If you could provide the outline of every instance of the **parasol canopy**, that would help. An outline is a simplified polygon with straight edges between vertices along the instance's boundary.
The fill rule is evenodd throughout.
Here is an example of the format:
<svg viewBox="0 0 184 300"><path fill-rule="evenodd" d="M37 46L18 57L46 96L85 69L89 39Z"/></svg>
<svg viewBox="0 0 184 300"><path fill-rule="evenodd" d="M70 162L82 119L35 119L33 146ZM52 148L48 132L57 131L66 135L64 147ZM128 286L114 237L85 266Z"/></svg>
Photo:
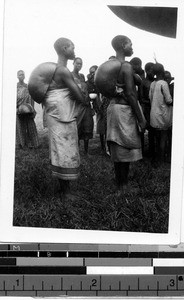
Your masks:
<svg viewBox="0 0 184 300"><path fill-rule="evenodd" d="M121 19L131 25L143 30L160 35L171 38L176 38L177 20L177 7L151 7L129 6L116 6L108 5L109 9L114 13Z"/></svg>

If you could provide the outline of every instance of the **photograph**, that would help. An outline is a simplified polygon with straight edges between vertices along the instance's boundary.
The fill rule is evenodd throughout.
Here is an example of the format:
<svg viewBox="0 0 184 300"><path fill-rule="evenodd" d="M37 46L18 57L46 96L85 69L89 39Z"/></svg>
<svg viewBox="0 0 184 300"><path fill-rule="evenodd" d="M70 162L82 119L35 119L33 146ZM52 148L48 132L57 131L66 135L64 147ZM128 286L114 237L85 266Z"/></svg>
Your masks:
<svg viewBox="0 0 184 300"><path fill-rule="evenodd" d="M10 237L17 241L29 241L29 232L39 232L37 239L53 241L60 233L64 232L64 242L72 233L72 241L81 241L123 243L130 240L140 243L163 242L176 243L180 238L181 211L182 203L183 153L184 143L181 137L183 122L183 113L181 71L182 47L180 43L181 8L177 1L170 1L166 4L162 1L147 5L142 1L133 1L130 6L129 1L39 0L4 0L2 96L1 173L2 197L0 203L0 216L11 229Z"/></svg>

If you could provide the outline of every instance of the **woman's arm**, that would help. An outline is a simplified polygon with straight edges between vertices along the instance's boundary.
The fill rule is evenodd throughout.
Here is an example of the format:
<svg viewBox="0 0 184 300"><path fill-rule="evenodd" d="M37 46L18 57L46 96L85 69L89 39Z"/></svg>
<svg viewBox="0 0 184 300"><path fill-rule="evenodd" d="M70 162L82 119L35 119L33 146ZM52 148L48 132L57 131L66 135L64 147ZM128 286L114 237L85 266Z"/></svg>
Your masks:
<svg viewBox="0 0 184 300"><path fill-rule="evenodd" d="M173 102L172 99L169 89L169 87L167 83L165 81L165 83L161 85L161 91L163 95L164 99L164 101L167 102L165 103L169 105L170 104Z"/></svg>
<svg viewBox="0 0 184 300"><path fill-rule="evenodd" d="M142 130L144 130L146 126L146 121L138 104L138 99L137 101L135 86L133 72L132 66L128 63L127 63L123 65L122 70L123 73L122 74L125 86L125 94L129 103L131 106L137 119Z"/></svg>
<svg viewBox="0 0 184 300"><path fill-rule="evenodd" d="M152 83L151 83L149 91L149 95L150 103L152 103L153 97L153 84L155 85L155 81L154 83Z"/></svg>
<svg viewBox="0 0 184 300"><path fill-rule="evenodd" d="M71 73L67 68L62 66L62 67L57 68L54 78L56 82L63 82L70 91L72 96L72 99L75 100L80 103L86 106L87 104L85 100L85 98L77 84L75 82Z"/></svg>

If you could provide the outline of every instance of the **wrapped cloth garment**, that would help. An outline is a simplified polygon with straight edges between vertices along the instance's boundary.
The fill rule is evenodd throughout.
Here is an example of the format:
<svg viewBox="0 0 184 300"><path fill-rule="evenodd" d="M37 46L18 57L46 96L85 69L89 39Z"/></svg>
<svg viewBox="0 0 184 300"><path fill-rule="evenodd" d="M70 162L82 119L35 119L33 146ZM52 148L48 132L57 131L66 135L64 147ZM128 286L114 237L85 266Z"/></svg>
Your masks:
<svg viewBox="0 0 184 300"><path fill-rule="evenodd" d="M49 135L50 154L52 174L57 177L64 180L74 180L78 178L79 174L80 158L79 154L78 141L77 120L81 119L85 111L85 107L75 101L71 99L71 96L68 88L64 88L60 89L54 89L47 92L44 102L46 116Z"/></svg>
<svg viewBox="0 0 184 300"><path fill-rule="evenodd" d="M39 144L39 142L36 125L34 121L33 114L32 113L28 114L17 114L16 119L16 144L23 148L26 146L29 148L38 148Z"/></svg>
<svg viewBox="0 0 184 300"><path fill-rule="evenodd" d="M142 159L142 149L128 149L121 146L113 142L109 142L110 153L112 161L115 162L131 162L136 161Z"/></svg>
<svg viewBox="0 0 184 300"><path fill-rule="evenodd" d="M173 108L171 104L172 104L172 97L171 97L168 85L164 80L153 81L150 87L149 95L151 103L150 122L151 126L154 128L161 130L167 130L171 128L172 124L172 116Z"/></svg>
<svg viewBox="0 0 184 300"><path fill-rule="evenodd" d="M141 148L141 143L140 136L136 119L131 107L131 106L127 105L110 103L110 104L107 109L107 141L112 141L126 148L131 149L136 149Z"/></svg>
<svg viewBox="0 0 184 300"><path fill-rule="evenodd" d="M87 89L87 85L85 81L85 78L83 74L79 73L78 76L73 72L72 73L73 77L76 83L79 87L85 96L87 103L88 101L88 106L86 106L86 109L82 119L80 123L78 121L78 134L79 140L85 140L92 139L93 137L93 133L94 123L93 119L92 110L89 98L88 90Z"/></svg>
<svg viewBox="0 0 184 300"><path fill-rule="evenodd" d="M129 162L138 160L142 159L142 155L141 142L139 131L136 118L132 110L131 106L122 104L115 104L112 100L107 109L107 141L110 147L111 157L113 161Z"/></svg>
<svg viewBox="0 0 184 300"><path fill-rule="evenodd" d="M24 84L17 83L17 105L16 126L16 141L17 145L23 148L26 146L29 148L37 148L39 145L38 135L36 125L34 119L36 113L34 109L34 103L28 91L27 84L23 83ZM20 108L20 107L24 105L26 105L31 107L32 111L31 113L22 114Z"/></svg>
<svg viewBox="0 0 184 300"><path fill-rule="evenodd" d="M28 90L27 84L23 83L24 84L17 83L17 109L18 109L20 105L25 104L29 104L33 106L34 108L34 102L31 97Z"/></svg>
<svg viewBox="0 0 184 300"><path fill-rule="evenodd" d="M110 98L105 97L100 95L93 101L95 110L96 110L97 115L96 113L97 126L96 130L97 134L99 134L106 135L107 127L107 108L110 102Z"/></svg>
<svg viewBox="0 0 184 300"><path fill-rule="evenodd" d="M86 107L85 113L82 120L81 121L80 126L78 126L78 132L79 140L93 139L93 133L94 123L93 119L92 110L90 104Z"/></svg>

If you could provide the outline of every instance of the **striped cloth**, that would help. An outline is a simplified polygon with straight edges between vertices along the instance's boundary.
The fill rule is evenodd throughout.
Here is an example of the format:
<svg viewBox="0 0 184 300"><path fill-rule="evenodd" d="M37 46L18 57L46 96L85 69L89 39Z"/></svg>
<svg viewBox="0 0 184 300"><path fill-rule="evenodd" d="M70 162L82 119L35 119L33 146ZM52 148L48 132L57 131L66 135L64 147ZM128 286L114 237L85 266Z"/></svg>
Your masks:
<svg viewBox="0 0 184 300"><path fill-rule="evenodd" d="M61 89L51 90L47 92L44 102L46 116L49 135L50 152L51 166L53 176L55 176L63 180L73 180L77 179L79 175L80 159L78 143L78 138L77 121L81 115L83 115L86 109L75 101L71 99L69 89L67 88Z"/></svg>
<svg viewBox="0 0 184 300"><path fill-rule="evenodd" d="M27 84L23 83L24 84L17 83L17 106L16 127L16 144L21 147L23 148L26 146L30 148L36 148L39 146L39 142L38 137L36 125L34 121L34 119L36 112L34 113L20 114L18 109L20 105L25 104L30 104L33 108L34 104L33 101L28 91Z"/></svg>

